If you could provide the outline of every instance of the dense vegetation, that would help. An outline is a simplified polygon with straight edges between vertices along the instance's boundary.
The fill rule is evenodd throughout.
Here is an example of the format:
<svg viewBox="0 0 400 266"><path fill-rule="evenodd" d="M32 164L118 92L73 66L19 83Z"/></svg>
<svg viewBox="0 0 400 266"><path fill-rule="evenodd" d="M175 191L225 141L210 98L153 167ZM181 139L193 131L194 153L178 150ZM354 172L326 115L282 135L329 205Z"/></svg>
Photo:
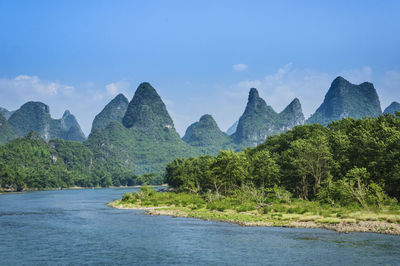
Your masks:
<svg viewBox="0 0 400 266"><path fill-rule="evenodd" d="M96 160L100 160L106 162L120 162L133 172L139 175L149 173L155 173L161 183L164 170L167 163L175 158L180 157L195 156L201 154L189 145L182 141L177 133L173 129L165 128L155 128L151 130L153 134L149 135L144 132L140 129L135 127L129 128L124 127L120 122L112 122L103 131L97 130L93 131L85 143L94 153Z"/></svg>
<svg viewBox="0 0 400 266"><path fill-rule="evenodd" d="M217 124L211 115L206 114L201 117L199 121L194 123L188 127L185 134L182 139L184 141L192 146L197 147L202 153L207 154L217 154L220 150L235 149L236 146L231 138L220 130Z"/></svg>
<svg viewBox="0 0 400 266"><path fill-rule="evenodd" d="M97 129L100 130L105 128L109 124L116 121L121 123L124 116L128 106L129 102L127 98L122 94L118 94L115 98L108 103L104 108L94 119L92 124L92 128L91 132L92 132Z"/></svg>
<svg viewBox="0 0 400 266"><path fill-rule="evenodd" d="M357 119L367 117L376 117L382 114L382 112L378 95L372 83L366 82L359 85L352 84L342 77L337 77L332 83L325 97L324 101L316 111L306 122L308 124L318 123L327 126L330 122L339 120L345 117L351 117Z"/></svg>
<svg viewBox="0 0 400 266"><path fill-rule="evenodd" d="M24 137L31 131L36 131L47 141L51 139L56 138L75 141L82 142L86 139L75 117L67 110L65 112L61 119L55 119L51 118L49 107L45 104L40 102L27 102L12 114L8 120L8 122L14 133L19 137Z"/></svg>
<svg viewBox="0 0 400 266"><path fill-rule="evenodd" d="M0 113L0 145L8 142L15 138L15 135L8 123L7 119Z"/></svg>
<svg viewBox="0 0 400 266"><path fill-rule="evenodd" d="M56 139L52 140L48 143L41 138L39 134L35 132L31 132L24 138L18 138L7 144L0 147L0 185L3 191L21 191L25 189L34 189L63 188L76 186L83 187L88 187L130 185L141 184L141 180L136 177L126 168L115 162L104 162L94 160L93 152L81 143Z"/></svg>
<svg viewBox="0 0 400 266"><path fill-rule="evenodd" d="M265 202L269 191L279 195L290 195L296 198L315 200L335 206L343 206L358 205L362 207L377 206L392 202L392 198L400 199L400 113L396 116L392 115L356 120L348 118L332 123L326 128L318 124L298 126L288 132L270 137L262 145L236 153L232 151L221 151L216 157L204 156L194 158L176 159L167 165L166 172L166 180L169 185L179 191L193 192L202 194L209 193L224 196L230 196L242 188L253 189L255 194L259 193Z"/></svg>
<svg viewBox="0 0 400 266"><path fill-rule="evenodd" d="M135 208L152 207L146 211L152 214L190 217L231 222L244 225L267 226L322 227L344 232L355 231L400 234L400 205L396 202L400 197L400 113L396 114L358 120L347 118L324 127L318 124L298 126L283 134L270 137L262 145L239 152L229 151L221 151L216 157L208 155L183 159L176 159L168 164L166 170L166 181L176 191L159 193L146 187L135 193L126 193L122 199L111 203L114 207Z"/></svg>
<svg viewBox="0 0 400 266"><path fill-rule="evenodd" d="M265 101L259 96L257 89L252 88L249 93L248 101L244 113L240 118L237 125L236 132L230 137L242 148L253 147L265 141L266 137L284 132L296 126L304 123L304 118L300 102L296 97L281 113L276 113L271 106L267 105Z"/></svg>
<svg viewBox="0 0 400 266"><path fill-rule="evenodd" d="M281 189L274 188L265 190L265 195L251 187L245 185L238 189L233 191L228 195L223 196L208 192L203 194L182 192L165 192L159 193L151 188L145 186L141 188L139 192L125 194L122 199L110 203L110 206L128 208L146 208L150 214L190 217L230 222L243 225L258 226L323 227L343 232L357 231L364 232L375 232L393 234L400 234L400 209L398 205L393 203L385 206L364 208L356 205L350 206L331 205L320 201L308 201L294 198L290 198L290 193Z"/></svg>

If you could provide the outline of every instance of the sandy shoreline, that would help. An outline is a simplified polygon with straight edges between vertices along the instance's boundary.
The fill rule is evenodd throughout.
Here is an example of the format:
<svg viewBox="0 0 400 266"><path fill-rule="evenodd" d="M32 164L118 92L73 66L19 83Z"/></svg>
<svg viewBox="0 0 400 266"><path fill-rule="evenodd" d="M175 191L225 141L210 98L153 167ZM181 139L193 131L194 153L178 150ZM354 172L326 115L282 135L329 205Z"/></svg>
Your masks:
<svg viewBox="0 0 400 266"><path fill-rule="evenodd" d="M194 218L210 221L215 221L233 223L242 226L253 226L276 227L303 228L319 228L331 230L341 233L362 232L396 235L400 236L400 224L396 223L391 223L383 221L365 221L351 222L344 220L336 224L319 223L312 221L291 221L277 225L269 221L259 221L255 222L241 221L230 219L212 219L200 216L190 215L185 211L174 209L168 209L170 206L150 207L144 207L131 204L121 205L119 204L120 200L116 200L107 204L108 206L119 209L132 210L144 210L146 214L153 215L157 215L177 217Z"/></svg>

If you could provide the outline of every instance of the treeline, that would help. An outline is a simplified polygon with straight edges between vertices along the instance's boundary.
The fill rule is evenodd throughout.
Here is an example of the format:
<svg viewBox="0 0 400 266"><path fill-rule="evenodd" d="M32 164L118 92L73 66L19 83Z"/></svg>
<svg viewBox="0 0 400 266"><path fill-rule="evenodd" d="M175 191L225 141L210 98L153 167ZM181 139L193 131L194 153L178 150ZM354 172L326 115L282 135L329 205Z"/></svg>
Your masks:
<svg viewBox="0 0 400 266"><path fill-rule="evenodd" d="M182 191L188 191L198 193L214 193L222 195L232 195L234 191L244 187L259 190L262 194L269 193L284 197L290 195L294 197L311 200L318 200L334 205L342 205L357 204L362 206L382 204L394 198L400 199L400 112L395 116L389 114L375 118L368 118L357 120L346 118L340 121L334 122L325 127L318 124L298 126L285 133L269 137L266 142L254 148L249 148L240 152L222 151L215 157L210 156L182 159L176 159L166 166L166 182L172 187Z"/></svg>
<svg viewBox="0 0 400 266"><path fill-rule="evenodd" d="M39 189L64 188L76 186L83 187L132 186L130 185L150 184L153 182L161 182L153 175L136 176L128 169L120 163L116 161L96 159L91 149L81 143L56 139L46 142L37 132L30 132L25 138L18 138L7 144L0 147L0 182L1 190L6 191L21 191L27 189Z"/></svg>

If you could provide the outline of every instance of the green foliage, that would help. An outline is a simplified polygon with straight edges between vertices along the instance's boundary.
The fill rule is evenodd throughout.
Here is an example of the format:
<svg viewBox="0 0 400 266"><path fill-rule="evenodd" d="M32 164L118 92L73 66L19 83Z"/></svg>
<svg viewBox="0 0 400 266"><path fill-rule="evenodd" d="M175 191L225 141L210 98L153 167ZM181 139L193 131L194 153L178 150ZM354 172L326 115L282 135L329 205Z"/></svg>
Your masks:
<svg viewBox="0 0 400 266"><path fill-rule="evenodd" d="M143 186L138 193L135 194L136 198L142 198L142 199L153 195L157 192L151 187L145 186Z"/></svg>
<svg viewBox="0 0 400 266"><path fill-rule="evenodd" d="M130 173L128 169L116 163L98 161L94 159L93 152L81 143L56 139L52 140L48 143L43 140L37 132L31 132L24 138L18 138L7 144L0 147L0 185L3 190L10 191L20 191L26 189L38 189L63 188L75 186L86 187L132 185L136 183L135 176Z"/></svg>
<svg viewBox="0 0 400 266"><path fill-rule="evenodd" d="M367 117L376 117L381 115L381 109L379 99L376 91L372 83L365 82L359 85L352 84L343 78L338 76L332 83L330 88L326 95L323 103L311 117L307 121L308 124L318 123L327 126L330 122L342 119L344 117L350 117L357 119Z"/></svg>
<svg viewBox="0 0 400 266"><path fill-rule="evenodd" d="M279 183L279 172L280 170L278 166L268 150L261 150L253 153L249 156L250 164L250 174L252 181L256 186L261 188L270 187L274 185Z"/></svg>
<svg viewBox="0 0 400 266"><path fill-rule="evenodd" d="M289 203L291 202L292 193L291 193L284 188L279 186L275 184L274 187L268 188L265 190L266 194L266 198L268 202L272 202Z"/></svg>
<svg viewBox="0 0 400 266"><path fill-rule="evenodd" d="M126 128L119 122L112 122L104 130L94 130L84 144L94 152L94 156L96 160L119 162L136 174L141 175L147 173L155 173L158 177L162 175L165 170L165 165L169 162L176 158L200 155L201 153L194 148L182 141L177 133L173 129L158 127L151 131L156 135L148 134L142 129L136 127Z"/></svg>
<svg viewBox="0 0 400 266"><path fill-rule="evenodd" d="M196 122L189 126L182 140L191 145L200 149L203 153L212 154L217 154L221 150L234 149L236 146L230 138L218 128L218 126L214 120L211 115L203 115L198 122Z"/></svg>
<svg viewBox="0 0 400 266"><path fill-rule="evenodd" d="M293 198L314 199L331 206L345 206L349 208L374 208L393 203L392 197L400 198L400 116L388 115L357 120L349 118L334 122L327 127L316 124L310 125L298 126L285 133L269 137L266 142L254 148L236 153L232 151L222 151L216 156L211 156L176 160L168 164L166 178L169 185L181 191L188 191L203 194L210 198L211 193L224 196L235 196L238 201L244 203L244 196L259 204L273 202L290 203ZM293 210L295 214L301 210Z"/></svg>
<svg viewBox="0 0 400 266"><path fill-rule="evenodd" d="M16 137L13 131L9 125L7 120L0 112L0 145L3 144L7 143Z"/></svg>
<svg viewBox="0 0 400 266"><path fill-rule="evenodd" d="M246 156L243 152L239 153L236 153L232 151L221 151L215 158L213 163L211 166L211 170L212 172L210 180L217 194L221 192L224 194L227 194L231 191L241 186L245 183L245 181L248 177L248 173L249 163Z"/></svg>
<svg viewBox="0 0 400 266"><path fill-rule="evenodd" d="M61 119L52 119L50 115L50 111L48 106L40 102L27 102L12 114L8 121L15 134L19 137L24 137L31 131L37 131L46 141L54 138L58 138L66 140L71 140L81 142L85 141L85 136L81 130L79 125L74 116L67 111L66 111Z"/></svg>
<svg viewBox="0 0 400 266"><path fill-rule="evenodd" d="M245 110L238 122L235 133L231 137L240 148L253 147L265 141L267 137L286 131L296 126L304 123L304 116L302 112L300 101L296 98L279 114L274 111L272 107L267 105L263 99L259 97L258 92L255 88L252 88L249 93L248 102Z"/></svg>
<svg viewBox="0 0 400 266"><path fill-rule="evenodd" d="M114 121L122 122L122 118L123 118L127 109L129 101L128 100L123 94L118 94L114 99L107 104L104 108L94 119L92 125L92 132L97 129L101 130L107 127L107 125Z"/></svg>
<svg viewBox="0 0 400 266"><path fill-rule="evenodd" d="M136 183L139 185L146 185L154 183L154 181L156 181L157 176L153 173L147 173L149 174L144 174L136 178Z"/></svg>
<svg viewBox="0 0 400 266"><path fill-rule="evenodd" d="M249 93L248 102L245 110L242 116L240 117L236 131L232 136L235 142L239 144L243 147L254 146L264 141L268 135L275 134L280 131L274 127L278 120L278 114L274 111L272 107L267 105L263 99L259 97L258 92L255 88L252 88Z"/></svg>

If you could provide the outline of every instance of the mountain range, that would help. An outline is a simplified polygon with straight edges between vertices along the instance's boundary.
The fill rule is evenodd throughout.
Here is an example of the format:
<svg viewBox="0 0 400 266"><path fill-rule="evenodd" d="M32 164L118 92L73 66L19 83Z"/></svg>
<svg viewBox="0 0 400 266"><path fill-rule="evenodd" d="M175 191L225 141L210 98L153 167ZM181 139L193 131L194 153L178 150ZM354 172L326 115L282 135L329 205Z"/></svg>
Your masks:
<svg viewBox="0 0 400 266"><path fill-rule="evenodd" d="M372 83L366 82L358 85L352 84L339 75L332 83L321 106L316 111L306 122L308 124L318 123L325 126L334 121L347 117L351 117L355 119L366 117L375 117L381 115L382 112L378 95Z"/></svg>
<svg viewBox="0 0 400 266"><path fill-rule="evenodd" d="M31 131L35 131L39 133L41 137L48 141L56 138L75 141L79 142L83 142L86 138L79 125L74 115L72 115L67 109L64 113L61 119L55 119L51 118L49 106L43 103L30 101L24 104L17 110L11 112L4 108L1 108L2 117L8 118L8 124L15 137L24 137Z"/></svg>
<svg viewBox="0 0 400 266"><path fill-rule="evenodd" d="M284 132L298 125L316 123L326 125L333 121L348 117L358 118L367 117L375 117L382 114L379 98L372 83L365 82L358 85L352 84L341 77L337 77L332 83L322 104L308 120L304 118L300 101L296 98L282 111L278 113L261 98L256 88L250 89L246 107L242 115L226 133L222 132L211 115L206 114L187 128L185 135L181 138L175 129L174 123L157 91L147 82L141 83L130 102L122 93L118 95L106 105L93 121L91 133L86 140L75 117L67 110L61 119L51 119L49 107L41 102L29 102L21 106L18 110L11 112L3 108L0 109L0 143L6 143L16 137L26 136L31 131L36 131L47 141L54 138L83 142L84 146L93 152L94 159L98 162L114 162L122 165L137 175L152 172L158 173L163 171L165 164L175 158L217 153L221 150L231 149L238 150L264 142L267 137ZM400 110L400 104L393 102L383 113L394 113Z"/></svg>

